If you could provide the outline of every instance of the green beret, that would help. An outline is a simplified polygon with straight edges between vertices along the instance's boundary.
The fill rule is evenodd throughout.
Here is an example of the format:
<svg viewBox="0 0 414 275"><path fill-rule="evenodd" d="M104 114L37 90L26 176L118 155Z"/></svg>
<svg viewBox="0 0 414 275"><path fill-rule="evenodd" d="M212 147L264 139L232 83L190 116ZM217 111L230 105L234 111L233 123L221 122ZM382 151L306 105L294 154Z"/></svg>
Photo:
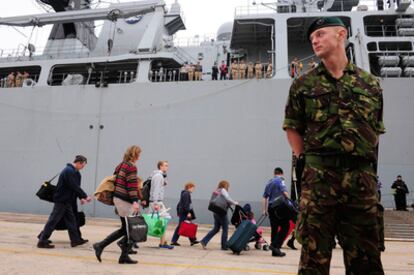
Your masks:
<svg viewBox="0 0 414 275"><path fill-rule="evenodd" d="M340 18L336 17L319 17L321 18L317 18L310 26L308 30L307 35L308 40L310 40L310 35L315 31L318 29L326 27L335 26L341 26L346 28L345 24L343 22Z"/></svg>

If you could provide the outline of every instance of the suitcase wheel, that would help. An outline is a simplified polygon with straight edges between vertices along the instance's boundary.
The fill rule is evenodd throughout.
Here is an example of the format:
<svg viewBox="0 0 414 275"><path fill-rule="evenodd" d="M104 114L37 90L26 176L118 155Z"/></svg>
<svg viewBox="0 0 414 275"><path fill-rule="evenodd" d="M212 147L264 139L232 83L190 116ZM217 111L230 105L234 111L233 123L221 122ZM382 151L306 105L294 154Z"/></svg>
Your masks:
<svg viewBox="0 0 414 275"><path fill-rule="evenodd" d="M245 251L249 251L250 249L250 248L247 244L244 249Z"/></svg>
<svg viewBox="0 0 414 275"><path fill-rule="evenodd" d="M256 243L255 245L255 249L260 250L262 248L260 243Z"/></svg>
<svg viewBox="0 0 414 275"><path fill-rule="evenodd" d="M263 245L263 250L265 251L269 251L269 245L265 244L267 245Z"/></svg>

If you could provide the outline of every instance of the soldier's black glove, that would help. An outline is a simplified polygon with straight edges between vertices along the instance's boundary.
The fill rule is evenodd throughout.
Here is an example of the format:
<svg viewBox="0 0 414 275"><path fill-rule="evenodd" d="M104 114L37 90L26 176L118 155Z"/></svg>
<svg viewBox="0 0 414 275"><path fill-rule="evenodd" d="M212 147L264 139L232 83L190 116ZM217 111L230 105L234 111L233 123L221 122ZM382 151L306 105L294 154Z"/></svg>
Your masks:
<svg viewBox="0 0 414 275"><path fill-rule="evenodd" d="M297 185L300 186L302 178L303 171L305 166L305 156L304 154L300 154L296 159L295 174L296 172Z"/></svg>

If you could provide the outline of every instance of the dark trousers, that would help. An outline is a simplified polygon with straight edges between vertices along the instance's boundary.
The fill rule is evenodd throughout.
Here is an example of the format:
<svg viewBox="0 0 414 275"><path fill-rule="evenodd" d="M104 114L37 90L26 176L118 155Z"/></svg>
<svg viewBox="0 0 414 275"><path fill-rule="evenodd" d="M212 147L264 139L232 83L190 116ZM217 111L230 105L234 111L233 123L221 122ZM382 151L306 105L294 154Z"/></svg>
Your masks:
<svg viewBox="0 0 414 275"><path fill-rule="evenodd" d="M63 218L68 229L69 239L70 237L71 242L76 242L80 241L80 237L78 231L78 225L73 211L73 207L71 203L55 203L52 211L40 237L39 240L42 241L48 240L51 235L55 229L58 222Z"/></svg>
<svg viewBox="0 0 414 275"><path fill-rule="evenodd" d="M227 78L226 73L220 73L220 80L226 80Z"/></svg>
<svg viewBox="0 0 414 275"><path fill-rule="evenodd" d="M77 226L77 230L80 237L82 240L82 234L80 230L80 224L78 212L78 207L76 199L73 203L72 201L72 206L73 212L75 216Z"/></svg>
<svg viewBox="0 0 414 275"><path fill-rule="evenodd" d="M270 209L268 209L269 217L271 228L271 246L275 248L281 248L282 245L287 235L289 228L289 220L282 220L276 217L275 212ZM280 231L278 233L278 231L280 227Z"/></svg>
<svg viewBox="0 0 414 275"><path fill-rule="evenodd" d="M214 214L214 226L212 230L208 232L208 234L200 241L205 245L207 245L210 240L219 232L220 228L221 227L222 227L221 246L222 249L227 247L228 227L228 220L227 215L221 216L215 213Z"/></svg>
<svg viewBox="0 0 414 275"><path fill-rule="evenodd" d="M82 239L82 234L80 230L80 222L78 212L78 207L76 199L73 203L72 201L72 206L73 212L75 216L77 227L77 229L80 239ZM42 236L43 231L41 231L38 236L38 239L40 239L41 234Z"/></svg>
<svg viewBox="0 0 414 275"><path fill-rule="evenodd" d="M120 217L121 223L121 228L120 228L109 235L115 236L113 235L116 235L117 236L115 240L114 241L122 237L127 242L129 242L129 240L126 228L126 222L125 217Z"/></svg>
<svg viewBox="0 0 414 275"><path fill-rule="evenodd" d="M218 74L212 74L212 80L217 80L218 78Z"/></svg>
<svg viewBox="0 0 414 275"><path fill-rule="evenodd" d="M181 223L187 219L187 215L183 214L182 214L180 215L179 216L179 222L176 228L171 241L173 243L177 242L180 236L178 235L180 234L178 234ZM195 238L193 239L194 238L189 238L190 242L192 242L196 240Z"/></svg>
<svg viewBox="0 0 414 275"><path fill-rule="evenodd" d="M403 210L403 211L407 210L406 207L407 203L406 199L406 195L405 193L399 194L401 193L398 193L394 195L394 198L396 206L396 210Z"/></svg>
<svg viewBox="0 0 414 275"><path fill-rule="evenodd" d="M187 81L188 79L188 74L186 73L180 73L180 81Z"/></svg>

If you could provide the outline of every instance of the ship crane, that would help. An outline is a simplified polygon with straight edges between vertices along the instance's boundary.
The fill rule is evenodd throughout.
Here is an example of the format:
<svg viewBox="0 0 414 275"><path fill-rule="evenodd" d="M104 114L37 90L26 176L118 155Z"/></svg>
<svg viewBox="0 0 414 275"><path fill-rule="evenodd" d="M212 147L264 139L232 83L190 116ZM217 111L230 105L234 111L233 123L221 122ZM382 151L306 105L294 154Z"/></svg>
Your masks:
<svg viewBox="0 0 414 275"><path fill-rule="evenodd" d="M119 5L115 8L107 7L109 8L75 10L71 11L64 11L53 13L39 14L4 18L0 18L0 25L24 27L31 26L42 26L50 24L60 24L80 22L99 20L109 20L114 21L120 18L127 18L129 17L152 12L158 7L164 7L165 3L162 1L146 1L142 2L138 2L133 5Z"/></svg>

